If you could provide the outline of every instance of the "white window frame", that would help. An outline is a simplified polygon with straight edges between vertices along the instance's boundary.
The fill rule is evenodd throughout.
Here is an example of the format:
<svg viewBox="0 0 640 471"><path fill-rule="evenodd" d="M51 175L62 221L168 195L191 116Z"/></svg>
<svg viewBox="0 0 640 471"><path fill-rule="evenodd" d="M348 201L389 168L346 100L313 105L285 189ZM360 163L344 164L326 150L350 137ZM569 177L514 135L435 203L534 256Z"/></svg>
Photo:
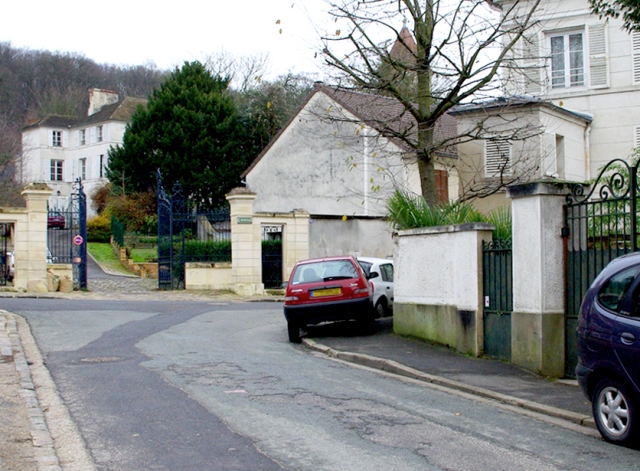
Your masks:
<svg viewBox="0 0 640 471"><path fill-rule="evenodd" d="M79 145L81 146L85 146L86 144L86 129L82 129L80 130L79 131Z"/></svg>
<svg viewBox="0 0 640 471"><path fill-rule="evenodd" d="M64 161L57 159L51 159L50 166L50 181L64 181Z"/></svg>
<svg viewBox="0 0 640 471"><path fill-rule="evenodd" d="M82 181L86 180L87 168L87 159L85 158L81 158L79 159L78 168L78 175L81 179Z"/></svg>
<svg viewBox="0 0 640 471"><path fill-rule="evenodd" d="M62 131L56 130L52 130L52 135L51 133L52 139L52 146L55 147L62 147Z"/></svg>
<svg viewBox="0 0 640 471"><path fill-rule="evenodd" d="M484 143L484 160L485 178L495 178L501 175L509 176L513 174L512 161L512 147L511 143L505 140L491 139L486 139ZM505 161L505 154L506 156L506 164Z"/></svg>
<svg viewBox="0 0 640 471"><path fill-rule="evenodd" d="M571 30L552 32L547 33L547 45L550 59L549 66L549 90L552 91L586 88L587 84L587 71L588 69L586 47L586 37L585 28ZM572 85L571 53L577 52L570 50L570 42L571 36L580 35L582 48L580 51L582 59L582 81ZM562 54L563 62L563 76L564 80L562 86L554 86L554 63L552 43L555 38L563 38L564 50ZM576 73L575 75L581 75Z"/></svg>
<svg viewBox="0 0 640 471"><path fill-rule="evenodd" d="M96 125L96 142L102 142L104 139L103 127L102 125L98 125L97 127Z"/></svg>

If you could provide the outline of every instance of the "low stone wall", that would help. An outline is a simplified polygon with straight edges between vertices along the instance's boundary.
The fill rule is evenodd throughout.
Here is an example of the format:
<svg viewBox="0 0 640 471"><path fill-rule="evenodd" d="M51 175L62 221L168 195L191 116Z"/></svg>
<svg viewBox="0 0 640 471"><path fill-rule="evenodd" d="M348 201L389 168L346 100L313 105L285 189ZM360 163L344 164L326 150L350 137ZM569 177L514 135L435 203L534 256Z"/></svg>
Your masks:
<svg viewBox="0 0 640 471"><path fill-rule="evenodd" d="M395 237L394 272L394 333L408 335L450 346L462 352L478 356L483 353L482 255L482 241L491 241L493 225L477 223L400 231Z"/></svg>
<svg viewBox="0 0 640 471"><path fill-rule="evenodd" d="M185 268L185 289L190 290L225 290L233 288L232 265L230 262L214 262L210 263L196 262L191 263L186 263Z"/></svg>

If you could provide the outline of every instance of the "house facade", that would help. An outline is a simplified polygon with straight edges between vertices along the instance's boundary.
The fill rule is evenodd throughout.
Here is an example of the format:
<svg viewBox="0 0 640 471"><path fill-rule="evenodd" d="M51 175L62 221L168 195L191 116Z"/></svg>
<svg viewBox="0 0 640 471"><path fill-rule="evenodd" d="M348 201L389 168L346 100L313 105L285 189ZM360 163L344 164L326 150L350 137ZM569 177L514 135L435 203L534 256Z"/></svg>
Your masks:
<svg viewBox="0 0 640 471"><path fill-rule="evenodd" d="M49 209L66 209L69 204L73 183L78 177L82 180L88 199L88 216L94 215L95 211L91 206L91 196L93 191L107 182L105 170L107 165L108 151L113 146L122 143L126 126L138 105L144 105L146 100L127 97L120 99L117 93L109 90L90 89L89 106L86 117L76 117L51 115L27 125L22 131L23 156L20 176L22 183L43 182L54 190L49 200Z"/></svg>
<svg viewBox="0 0 640 471"><path fill-rule="evenodd" d="M257 195L253 207L255 212L268 213L288 213L295 210L304 210L310 214L309 243L311 257L341 254L348 254L388 257L394 253L390 227L385 220L387 200L398 188L420 194L420 185L417 164L413 155L400 141L382 136L378 125L397 120L399 128L403 128L403 107L391 98L338 89L318 84L303 105L243 174L247 187ZM440 199L446 199L457 194L457 176L448 171L456 157L454 152L440 152L436 166ZM455 129L455 120L447 115L439 124L435 134L449 136Z"/></svg>
<svg viewBox="0 0 640 471"><path fill-rule="evenodd" d="M521 182L543 179L553 179L580 182L595 178L606 163L616 158L628 160L635 148L640 146L640 33L621 30L623 20L601 19L590 13L588 0L549 0L542 3L536 14L536 24L514 50L517 66L504 70L505 98L471 106L461 107L457 114L459 131L463 132L490 116L510 123L512 129L528 121L538 126L524 144L510 138L508 132L488 133L484 139L458 144L459 162L467 162L467 170L461 166L461 193L470 186L470 168L479 169L473 176L478 180L490 181L503 168L516 173L528 162L528 172L522 174ZM478 205L485 209L506 203L503 191ZM510 1L497 2L508 9ZM519 120L505 119L506 114Z"/></svg>

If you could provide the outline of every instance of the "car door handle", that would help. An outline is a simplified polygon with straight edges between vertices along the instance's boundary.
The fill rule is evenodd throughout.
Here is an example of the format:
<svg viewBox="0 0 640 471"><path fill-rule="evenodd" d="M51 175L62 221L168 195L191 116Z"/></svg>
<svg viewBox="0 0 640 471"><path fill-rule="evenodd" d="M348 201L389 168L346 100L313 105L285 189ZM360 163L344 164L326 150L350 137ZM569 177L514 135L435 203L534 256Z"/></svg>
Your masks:
<svg viewBox="0 0 640 471"><path fill-rule="evenodd" d="M630 333L625 332L621 334L621 342L627 345L631 345L635 340L635 336L634 335Z"/></svg>

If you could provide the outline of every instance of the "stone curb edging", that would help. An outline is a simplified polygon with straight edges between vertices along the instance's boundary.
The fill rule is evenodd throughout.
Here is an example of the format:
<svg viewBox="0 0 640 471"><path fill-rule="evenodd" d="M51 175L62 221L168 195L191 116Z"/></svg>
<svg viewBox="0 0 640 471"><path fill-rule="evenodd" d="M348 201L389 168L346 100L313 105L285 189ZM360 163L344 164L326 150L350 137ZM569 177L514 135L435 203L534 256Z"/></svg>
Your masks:
<svg viewBox="0 0 640 471"><path fill-rule="evenodd" d="M37 396L19 334L15 317L6 311L0 311L0 348L2 348L2 355L5 356L4 345L8 342L11 349L15 367L20 379L20 394L24 399L29 419L29 425L34 451L34 458L36 462L38 471L62 471L54 446L53 441Z"/></svg>
<svg viewBox="0 0 640 471"><path fill-rule="evenodd" d="M370 355L339 351L315 342L309 339L303 339L303 344L309 348L334 358L417 380L434 384L458 390L481 397L498 401L505 404L521 408L556 418L562 419L582 426L595 428L595 423L592 417L546 405L518 398L442 377L422 372L392 360L384 359Z"/></svg>

